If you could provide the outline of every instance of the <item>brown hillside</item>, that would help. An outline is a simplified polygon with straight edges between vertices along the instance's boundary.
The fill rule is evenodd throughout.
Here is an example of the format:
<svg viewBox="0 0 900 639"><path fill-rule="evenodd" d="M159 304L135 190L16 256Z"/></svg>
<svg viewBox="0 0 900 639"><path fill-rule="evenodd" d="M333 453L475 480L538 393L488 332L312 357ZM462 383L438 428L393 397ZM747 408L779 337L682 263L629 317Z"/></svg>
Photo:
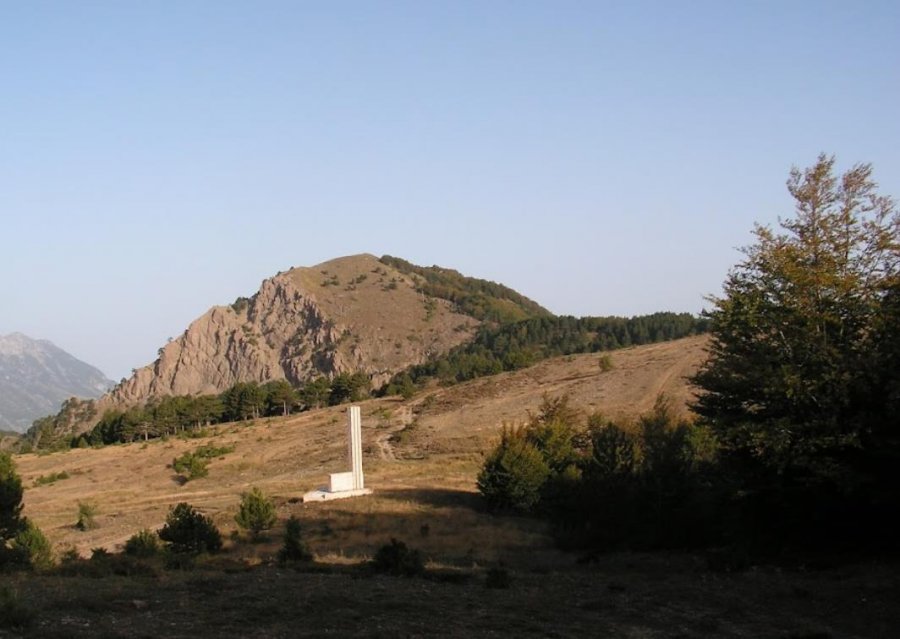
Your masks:
<svg viewBox="0 0 900 639"><path fill-rule="evenodd" d="M323 482L329 473L344 470L346 451L344 406L291 416L218 426L209 429L210 437L196 440L153 441L98 449L75 449L59 454L17 456L17 464L26 486L26 514L37 522L56 544L75 545L82 553L99 546L114 548L138 529L160 527L170 505L186 500L212 514L225 529L234 529L232 518L241 492L252 484L277 497L283 514L303 511L305 506L288 502ZM579 355L545 361L531 368L446 388L436 388L407 402L391 398L363 402L366 481L379 493L401 490L460 490L471 494L482 454L495 440L504 423L523 421L545 395L569 394L575 406L586 412L600 411L612 417L629 418L649 409L660 392L668 394L680 411L691 394L685 378L703 361L705 337L692 338L613 352L613 370L602 372L596 355ZM169 465L174 457L207 443L235 446L235 451L211 462L209 477L179 485ZM84 533L74 529L78 501L92 501L99 509L99 528ZM33 486L36 478L66 471L70 477L46 486Z"/></svg>

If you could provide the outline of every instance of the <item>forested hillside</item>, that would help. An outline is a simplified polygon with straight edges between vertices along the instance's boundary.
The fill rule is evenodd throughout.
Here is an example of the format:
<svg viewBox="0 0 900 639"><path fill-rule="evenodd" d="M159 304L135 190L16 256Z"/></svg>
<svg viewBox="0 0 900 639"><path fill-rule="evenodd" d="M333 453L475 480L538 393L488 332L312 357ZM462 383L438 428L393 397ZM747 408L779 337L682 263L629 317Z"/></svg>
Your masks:
<svg viewBox="0 0 900 639"><path fill-rule="evenodd" d="M385 389L386 393L402 392L413 384L420 384L430 378L436 378L444 383L458 382L526 367L549 357L579 353L590 353L675 339L703 333L708 329L708 321L686 313L659 313L629 318L619 317L540 317L494 327L482 327L473 341L456 348L446 355L398 374Z"/></svg>

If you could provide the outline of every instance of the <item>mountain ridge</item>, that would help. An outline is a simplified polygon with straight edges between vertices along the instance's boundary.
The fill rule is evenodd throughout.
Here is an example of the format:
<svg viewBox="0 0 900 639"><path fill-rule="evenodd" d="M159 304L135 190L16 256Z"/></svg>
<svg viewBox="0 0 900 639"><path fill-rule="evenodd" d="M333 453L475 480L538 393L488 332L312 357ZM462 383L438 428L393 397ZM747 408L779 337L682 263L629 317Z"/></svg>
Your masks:
<svg viewBox="0 0 900 639"><path fill-rule="evenodd" d="M62 402L72 397L95 398L100 396L114 384L98 369L76 358L46 339L33 339L19 331L6 335L0 335L0 429L23 433L34 420L59 409Z"/></svg>

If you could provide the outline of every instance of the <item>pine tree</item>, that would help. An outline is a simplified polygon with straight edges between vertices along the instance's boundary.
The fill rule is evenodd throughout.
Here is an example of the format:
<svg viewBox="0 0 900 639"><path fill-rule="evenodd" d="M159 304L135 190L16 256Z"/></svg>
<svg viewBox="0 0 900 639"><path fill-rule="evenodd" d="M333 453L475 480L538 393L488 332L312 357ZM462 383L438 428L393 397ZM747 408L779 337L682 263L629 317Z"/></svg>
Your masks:
<svg viewBox="0 0 900 639"><path fill-rule="evenodd" d="M259 488L253 487L250 492L243 493L238 512L234 519L242 529L250 531L253 539L258 539L261 532L271 528L277 520L275 507L271 500L265 496Z"/></svg>

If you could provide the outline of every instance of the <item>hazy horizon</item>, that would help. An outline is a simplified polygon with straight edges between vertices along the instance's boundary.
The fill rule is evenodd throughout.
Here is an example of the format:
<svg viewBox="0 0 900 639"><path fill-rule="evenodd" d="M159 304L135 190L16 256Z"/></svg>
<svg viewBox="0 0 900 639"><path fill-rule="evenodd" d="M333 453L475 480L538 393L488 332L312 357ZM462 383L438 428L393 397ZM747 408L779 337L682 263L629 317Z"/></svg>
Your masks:
<svg viewBox="0 0 900 639"><path fill-rule="evenodd" d="M560 315L636 315L661 310L699 312L752 239L753 222L773 224L793 211L784 183L792 165L809 166L820 152L835 153L840 171L860 162L872 162L882 193L900 197L900 124L895 114L900 92L900 5L891 2L625 3L349 3L338 6L276 1L249 4L197 1L180 3L33 2L0 6L0 208L4 240L0 335L16 332L47 340L117 380L154 360L157 349L210 307L255 293L261 281L279 271L362 252L394 255L424 266L435 264L508 285Z"/></svg>

